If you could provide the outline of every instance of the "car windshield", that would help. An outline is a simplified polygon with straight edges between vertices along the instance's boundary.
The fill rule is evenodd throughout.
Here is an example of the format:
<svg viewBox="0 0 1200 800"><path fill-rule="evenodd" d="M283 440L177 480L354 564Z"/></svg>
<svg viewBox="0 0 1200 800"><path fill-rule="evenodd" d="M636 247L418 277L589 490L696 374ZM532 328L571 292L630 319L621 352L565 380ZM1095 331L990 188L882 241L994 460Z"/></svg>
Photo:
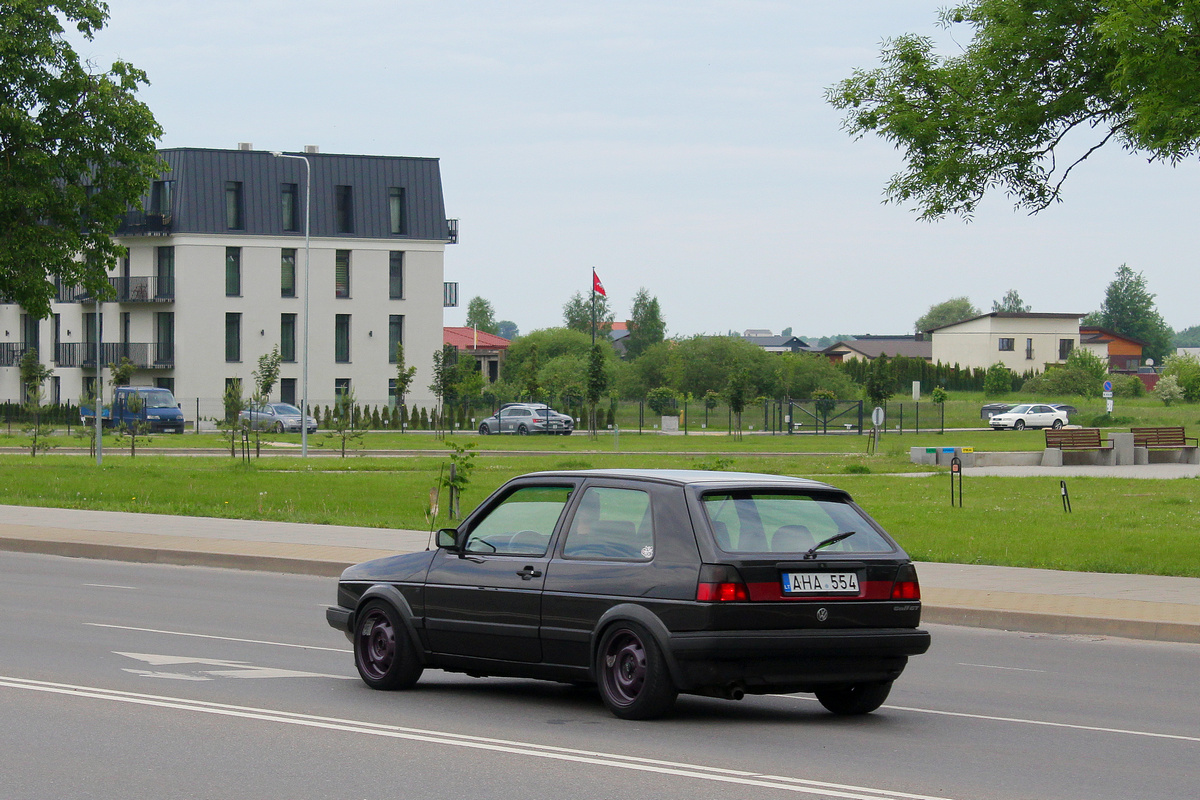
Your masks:
<svg viewBox="0 0 1200 800"><path fill-rule="evenodd" d="M273 404L272 407L277 415L284 416L299 416L300 412L298 408L289 404L282 403L280 404Z"/></svg>
<svg viewBox="0 0 1200 800"><path fill-rule="evenodd" d="M825 540L848 532L853 534L822 549L821 554L845 552L893 552L894 547L855 507L836 496L790 492L736 491L704 494L702 501L718 546L727 553L804 553Z"/></svg>
<svg viewBox="0 0 1200 800"><path fill-rule="evenodd" d="M176 402L170 391L162 389L138 393L141 394L146 408L150 409L163 408L176 408Z"/></svg>
<svg viewBox="0 0 1200 800"><path fill-rule="evenodd" d="M1031 409L1033 405L1026 404L1018 405L1010 409L1007 413L1012 414L1028 413Z"/></svg>

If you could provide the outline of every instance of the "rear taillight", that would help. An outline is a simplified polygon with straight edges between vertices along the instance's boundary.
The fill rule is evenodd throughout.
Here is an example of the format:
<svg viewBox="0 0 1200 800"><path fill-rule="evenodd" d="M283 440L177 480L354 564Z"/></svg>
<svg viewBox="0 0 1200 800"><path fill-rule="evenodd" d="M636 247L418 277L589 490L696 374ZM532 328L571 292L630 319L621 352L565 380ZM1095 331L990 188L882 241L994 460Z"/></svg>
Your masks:
<svg viewBox="0 0 1200 800"><path fill-rule="evenodd" d="M745 583L736 569L728 565L718 565L704 564L701 568L697 585L696 598L697 602L744 602L749 600L749 593Z"/></svg>
<svg viewBox="0 0 1200 800"><path fill-rule="evenodd" d="M920 589L915 567L910 564L899 567L890 595L892 600L920 600Z"/></svg>

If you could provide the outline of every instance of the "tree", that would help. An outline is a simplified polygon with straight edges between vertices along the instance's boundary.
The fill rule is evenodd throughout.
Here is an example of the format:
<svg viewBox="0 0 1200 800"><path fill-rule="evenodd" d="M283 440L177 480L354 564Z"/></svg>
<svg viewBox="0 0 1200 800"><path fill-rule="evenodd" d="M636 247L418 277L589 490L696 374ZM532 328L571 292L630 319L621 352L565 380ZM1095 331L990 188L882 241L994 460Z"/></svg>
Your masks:
<svg viewBox="0 0 1200 800"><path fill-rule="evenodd" d="M915 328L917 332L927 331L974 317L979 316L980 312L966 296L960 296L932 305L926 313L915 322Z"/></svg>
<svg viewBox="0 0 1200 800"><path fill-rule="evenodd" d="M130 385L131 380L136 371L137 367L129 358L123 356L118 364L111 363L108 365L113 387Z"/></svg>
<svg viewBox="0 0 1200 800"><path fill-rule="evenodd" d="M257 369L252 372L255 384L256 399L264 403L269 399L270 394L279 378L280 374L281 356L278 345L275 345L270 353L266 353L259 357Z"/></svg>
<svg viewBox="0 0 1200 800"><path fill-rule="evenodd" d="M510 340L514 340L520 336L519 329L515 322L508 320L501 320L496 323L497 331L497 335Z"/></svg>
<svg viewBox="0 0 1200 800"><path fill-rule="evenodd" d="M417 371L416 366L406 366L405 361L403 344L397 341L396 350L396 372L395 387L396 406L403 420L405 413L405 399L410 390Z"/></svg>
<svg viewBox="0 0 1200 800"><path fill-rule="evenodd" d="M563 307L565 327L584 333L591 337L593 332L593 305L581 292L575 292ZM611 332L615 314L610 308L607 296L593 294L596 338L607 338Z"/></svg>
<svg viewBox="0 0 1200 800"><path fill-rule="evenodd" d="M1029 313L1032 307L1024 303L1016 289L1009 289L1000 301L993 301L992 312L1023 313Z"/></svg>
<svg viewBox="0 0 1200 800"><path fill-rule="evenodd" d="M842 126L856 138L873 131L903 151L906 165L885 187L888 202L913 203L923 219L936 219L952 213L970 217L987 189L1000 189L1013 198L1016 206L1036 213L1060 199L1063 182L1095 150L1116 139L1125 149L1175 164L1193 155L1200 144L1200 50L1192 45L1200 36L1200 0L967 0L938 12L939 23L959 42L970 40L961 54L943 57L934 53L931 38L909 34L884 41L879 68L858 71L826 91L827 101L847 113Z"/></svg>
<svg viewBox="0 0 1200 800"><path fill-rule="evenodd" d="M163 132L148 108L135 98L138 86L147 83L145 74L126 62L116 61L107 72L91 72L64 38L63 22L70 23L89 41L108 19L107 7L97 0L64 0L42 3L24 1L5 3L0 18L0 221L0 293L38 319L49 315L57 281L65 286L82 286L95 297L109 295L108 270L125 250L112 237L129 206L138 204L150 181L161 172L155 144Z"/></svg>
<svg viewBox="0 0 1200 800"><path fill-rule="evenodd" d="M442 348L433 353L433 370L434 380L428 387L433 394L440 399L443 408L452 404L456 396L456 386L455 382L458 351L452 345L444 344ZM444 414L440 416L444 420Z"/></svg>
<svg viewBox="0 0 1200 800"><path fill-rule="evenodd" d="M1176 332L1172 343L1176 348L1183 347L1200 347L1200 325L1194 325Z"/></svg>
<svg viewBox="0 0 1200 800"><path fill-rule="evenodd" d="M1144 275L1134 272L1123 263L1107 288L1104 301L1099 312L1088 317L1098 325L1144 342L1143 356L1153 358L1159 364L1173 350L1172 341L1174 334L1155 308L1154 295L1147 290Z"/></svg>
<svg viewBox="0 0 1200 800"><path fill-rule="evenodd" d="M635 359L649 347L665 339L665 327L658 299L650 296L645 288L640 288L634 298L629 325L629 334L625 344L625 351L627 359Z"/></svg>
<svg viewBox="0 0 1200 800"><path fill-rule="evenodd" d="M984 379L984 396L988 398L1003 396L1012 390L1013 372L1002 362L997 361L987 369Z"/></svg>
<svg viewBox="0 0 1200 800"><path fill-rule="evenodd" d="M871 362L864 389L867 399L876 406L882 405L888 399L895 394L895 378L889 361L886 355L880 355Z"/></svg>
<svg viewBox="0 0 1200 800"><path fill-rule="evenodd" d="M492 334L499 334L498 325L495 319L495 313L492 304L482 296L476 296L469 301L467 310L466 325L475 329Z"/></svg>
<svg viewBox="0 0 1200 800"><path fill-rule="evenodd" d="M37 349L31 347L23 354L19 364L20 378L26 394L25 410L30 420L30 425L24 429L31 437L31 456L35 456L39 450L46 450L49 446L48 438L52 431L51 427L42 424L41 409L44 396L43 384L54 371L41 363Z"/></svg>

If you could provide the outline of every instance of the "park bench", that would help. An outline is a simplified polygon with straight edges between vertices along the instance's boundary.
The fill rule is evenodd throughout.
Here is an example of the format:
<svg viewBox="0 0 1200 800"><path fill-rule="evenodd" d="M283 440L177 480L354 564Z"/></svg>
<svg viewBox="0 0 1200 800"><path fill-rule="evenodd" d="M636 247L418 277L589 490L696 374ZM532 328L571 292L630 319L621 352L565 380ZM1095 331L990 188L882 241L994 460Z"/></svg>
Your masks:
<svg viewBox="0 0 1200 800"><path fill-rule="evenodd" d="M1145 447L1155 449L1193 447L1197 446L1197 437L1186 437L1184 426L1163 426L1161 427L1137 427L1131 428L1134 438L1135 447Z"/></svg>
<svg viewBox="0 0 1200 800"><path fill-rule="evenodd" d="M1064 451L1091 451L1095 453L1094 462L1112 464L1114 460L1113 440L1102 438L1100 428L1062 428L1062 429L1045 429L1046 448L1043 454L1042 462L1043 466L1063 466L1063 455Z"/></svg>
<svg viewBox="0 0 1200 800"><path fill-rule="evenodd" d="M1096 450L1111 449L1113 445L1112 440L1101 438L1101 431L1097 428L1062 428L1062 429L1045 429L1046 447L1062 450Z"/></svg>
<svg viewBox="0 0 1200 800"><path fill-rule="evenodd" d="M1196 437L1187 437L1184 426L1160 426L1156 427L1131 427L1135 448L1145 448L1142 456L1136 456L1138 463L1148 463L1152 460L1158 462L1159 458L1151 458L1148 451L1153 450L1161 451L1172 450L1177 451L1172 460L1178 463L1200 463L1200 452L1197 447L1198 442Z"/></svg>

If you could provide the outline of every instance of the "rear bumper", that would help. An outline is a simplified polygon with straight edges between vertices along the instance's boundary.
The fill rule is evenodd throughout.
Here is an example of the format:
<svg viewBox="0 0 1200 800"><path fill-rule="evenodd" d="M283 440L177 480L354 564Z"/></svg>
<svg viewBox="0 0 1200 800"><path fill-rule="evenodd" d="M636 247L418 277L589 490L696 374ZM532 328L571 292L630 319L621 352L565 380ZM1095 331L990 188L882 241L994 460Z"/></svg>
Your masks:
<svg viewBox="0 0 1200 800"><path fill-rule="evenodd" d="M890 681L900 677L909 657L927 652L931 636L923 629L897 629L784 630L780 631L697 632L672 634L668 646L674 678L682 691L703 692L736 685L748 693L807 691L821 685Z"/></svg>

